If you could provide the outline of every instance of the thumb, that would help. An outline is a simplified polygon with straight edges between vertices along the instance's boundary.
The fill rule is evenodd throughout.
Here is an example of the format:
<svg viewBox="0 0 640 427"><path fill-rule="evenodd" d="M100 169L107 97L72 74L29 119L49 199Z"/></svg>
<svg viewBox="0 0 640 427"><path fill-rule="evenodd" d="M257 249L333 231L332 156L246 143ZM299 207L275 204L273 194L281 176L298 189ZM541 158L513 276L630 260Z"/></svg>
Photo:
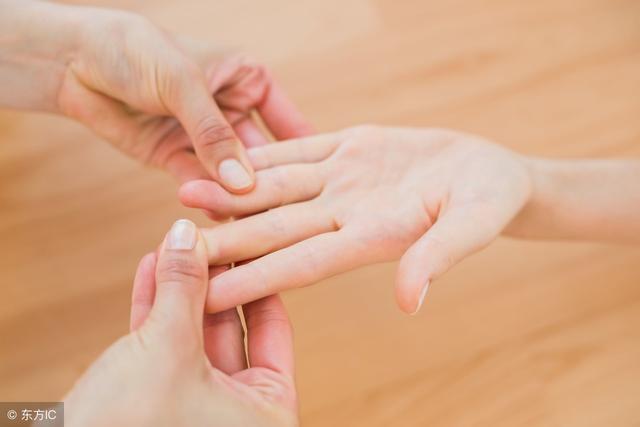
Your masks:
<svg viewBox="0 0 640 427"><path fill-rule="evenodd" d="M205 244L195 224L188 220L183 219L175 222L166 237L159 251L156 269L156 280L155 301L150 314L151 324L160 326L166 335L180 337L181 340L193 338L195 343L202 343L202 321L208 284L208 264Z"/></svg>
<svg viewBox="0 0 640 427"><path fill-rule="evenodd" d="M188 134L193 144L196 155L209 175L229 191L236 193L245 193L253 188L255 179L254 172L248 159L243 145L236 135L232 127L225 118L210 94L203 77L195 72L196 76L185 73L177 78L177 86L173 92L174 96L167 99L167 107L178 119Z"/></svg>
<svg viewBox="0 0 640 427"><path fill-rule="evenodd" d="M437 278L467 256L483 248L500 232L499 224L487 223L480 220L488 216L484 209L465 206L451 208L436 220L435 224L407 250L400 260L395 290L397 303L402 310L409 314L415 314L420 310L431 281Z"/></svg>

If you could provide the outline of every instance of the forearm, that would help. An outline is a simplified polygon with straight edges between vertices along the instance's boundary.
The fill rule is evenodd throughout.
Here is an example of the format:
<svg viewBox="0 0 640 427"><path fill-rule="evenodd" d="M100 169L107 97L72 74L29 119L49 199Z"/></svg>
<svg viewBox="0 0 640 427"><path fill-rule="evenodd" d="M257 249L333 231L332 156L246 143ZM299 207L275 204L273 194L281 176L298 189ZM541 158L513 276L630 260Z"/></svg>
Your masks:
<svg viewBox="0 0 640 427"><path fill-rule="evenodd" d="M32 110L57 111L56 95L63 79L67 64L71 61L75 46L79 39L79 20L75 12L76 8L39 1L17 0L0 0L0 80L4 88L0 92L0 107Z"/></svg>
<svg viewBox="0 0 640 427"><path fill-rule="evenodd" d="M506 229L505 234L515 237L526 238L575 239L629 242L640 242L640 160L586 160L560 161L534 158L527 160L532 177L533 189L531 199Z"/></svg>

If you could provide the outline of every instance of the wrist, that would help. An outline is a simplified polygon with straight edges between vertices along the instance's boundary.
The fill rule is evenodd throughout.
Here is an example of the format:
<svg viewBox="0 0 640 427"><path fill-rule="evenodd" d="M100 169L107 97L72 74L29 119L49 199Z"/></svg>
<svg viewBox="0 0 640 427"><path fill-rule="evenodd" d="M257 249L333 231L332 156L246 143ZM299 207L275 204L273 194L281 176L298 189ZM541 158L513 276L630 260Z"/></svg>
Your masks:
<svg viewBox="0 0 640 427"><path fill-rule="evenodd" d="M520 211L506 228L504 234L511 237L524 238L535 238L544 233L545 228L549 228L554 221L554 209L557 204L552 201L558 197L557 193L562 191L562 186L558 179L558 163L547 159L531 157L523 157L522 160L529 174L531 185L531 191L527 200Z"/></svg>
<svg viewBox="0 0 640 427"><path fill-rule="evenodd" d="M0 95L0 106L12 108L57 112L56 93L64 77L67 66L77 51L81 22L75 7L60 5L37 1L0 1L0 80L8 83Z"/></svg>
<svg viewBox="0 0 640 427"><path fill-rule="evenodd" d="M533 188L532 195L521 211L506 229L505 234L515 237L528 238L571 239L585 239L597 241L628 241L637 242L640 238L640 223L637 213L640 209L640 191L637 184L640 180L640 161L627 159L577 160L549 160L530 157L526 162L532 178Z"/></svg>

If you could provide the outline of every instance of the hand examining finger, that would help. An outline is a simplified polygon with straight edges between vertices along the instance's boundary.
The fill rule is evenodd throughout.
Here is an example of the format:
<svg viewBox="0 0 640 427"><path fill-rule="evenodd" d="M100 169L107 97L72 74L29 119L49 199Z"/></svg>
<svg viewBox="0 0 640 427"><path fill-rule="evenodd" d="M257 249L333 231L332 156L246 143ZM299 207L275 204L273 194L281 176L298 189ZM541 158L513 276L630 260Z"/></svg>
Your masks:
<svg viewBox="0 0 640 427"><path fill-rule="evenodd" d="M140 427L167 425L186 425L197 427L216 425L242 425L284 427L297 425L297 399L293 377L293 349L291 327L283 306L276 295L246 305L243 309L248 336L245 349L244 331L239 311L235 308L213 314L204 314L204 302L209 276L214 277L227 270L228 266L208 268L204 243L195 225L186 219L174 223L157 252L146 255L140 263L134 282L131 316L131 333L115 342L83 376L65 398L65 420L69 426L134 425Z"/></svg>
<svg viewBox="0 0 640 427"><path fill-rule="evenodd" d="M193 43L162 30L143 17L129 12L76 6L66 6L41 2L16 2L5 20L10 32L20 29L9 47L9 52L17 51L15 60L9 61L11 71L22 87L24 75L35 75L46 90L36 96L5 96L10 106L57 112L78 120L119 149L143 162L166 169L182 182L206 178L214 180L229 192L240 194L250 192L254 184L254 172L241 138L247 146L263 145L270 140L269 132L278 139L308 134L312 130L302 115L275 82L265 68L244 58L223 53L218 49L192 49ZM23 31L32 20L45 15L49 17L46 30ZM62 56L46 62L38 44L33 43L34 38ZM264 127L253 119L259 115ZM32 61L21 61L22 56ZM59 35L50 40L50 34Z"/></svg>

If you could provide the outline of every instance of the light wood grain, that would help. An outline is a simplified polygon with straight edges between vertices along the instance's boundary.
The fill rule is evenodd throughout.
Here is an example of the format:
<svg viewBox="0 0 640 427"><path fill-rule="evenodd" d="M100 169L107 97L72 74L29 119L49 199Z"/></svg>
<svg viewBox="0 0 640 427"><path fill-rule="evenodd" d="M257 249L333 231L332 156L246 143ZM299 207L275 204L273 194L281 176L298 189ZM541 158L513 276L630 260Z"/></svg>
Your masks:
<svg viewBox="0 0 640 427"><path fill-rule="evenodd" d="M302 423L307 426L640 426L640 248L634 247L501 240L467 261L433 285L422 313L410 319L394 307L392 288L395 264L364 268L284 296L295 326ZM221 1L93 1L97 5L134 9L167 28L220 44L238 46L268 64L320 131L366 122L422 126L445 126L478 133L524 153L559 157L632 156L640 155L640 2L635 0L443 1L427 0ZM59 398L102 349L126 331L131 278L139 257L154 247L174 219L187 216L206 226L205 218L178 205L175 184L161 172L148 170L127 159L75 123L57 117L2 112L0 124L0 400L50 400Z"/></svg>

